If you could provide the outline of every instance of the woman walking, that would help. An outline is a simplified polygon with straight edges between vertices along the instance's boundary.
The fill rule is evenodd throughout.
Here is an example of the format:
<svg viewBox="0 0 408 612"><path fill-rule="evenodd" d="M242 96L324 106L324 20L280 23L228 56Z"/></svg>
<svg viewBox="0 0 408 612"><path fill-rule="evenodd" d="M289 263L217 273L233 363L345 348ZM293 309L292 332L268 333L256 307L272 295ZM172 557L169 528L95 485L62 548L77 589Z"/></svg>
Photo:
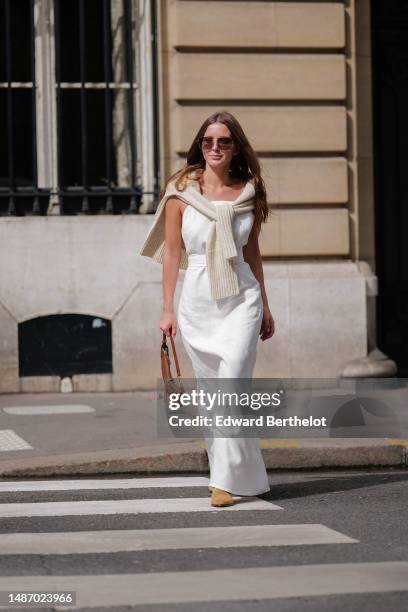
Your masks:
<svg viewBox="0 0 408 612"><path fill-rule="evenodd" d="M140 252L163 264L163 309L159 324L161 331L175 336L179 326L184 347L191 360L196 378L252 378L259 336L263 342L274 334L274 321L269 309L265 288L258 238L262 222L266 221L268 214L265 189L257 157L236 118L227 111L214 113L202 124L188 152L185 166L170 178L163 190L154 221ZM206 437L210 471L211 505L226 506L233 504L233 495L252 496L269 491L269 483L258 440L253 438ZM186 270L176 318L173 300L179 269Z"/></svg>

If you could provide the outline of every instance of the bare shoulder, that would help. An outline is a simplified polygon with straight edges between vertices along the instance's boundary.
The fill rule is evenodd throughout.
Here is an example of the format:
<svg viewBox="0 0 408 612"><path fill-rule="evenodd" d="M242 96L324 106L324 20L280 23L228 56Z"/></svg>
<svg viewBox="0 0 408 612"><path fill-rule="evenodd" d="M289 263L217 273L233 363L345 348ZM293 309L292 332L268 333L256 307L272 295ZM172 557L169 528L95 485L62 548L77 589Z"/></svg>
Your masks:
<svg viewBox="0 0 408 612"><path fill-rule="evenodd" d="M166 203L166 207L168 206L173 210L178 210L182 215L184 211L188 204L176 196L172 196L170 197L169 197Z"/></svg>

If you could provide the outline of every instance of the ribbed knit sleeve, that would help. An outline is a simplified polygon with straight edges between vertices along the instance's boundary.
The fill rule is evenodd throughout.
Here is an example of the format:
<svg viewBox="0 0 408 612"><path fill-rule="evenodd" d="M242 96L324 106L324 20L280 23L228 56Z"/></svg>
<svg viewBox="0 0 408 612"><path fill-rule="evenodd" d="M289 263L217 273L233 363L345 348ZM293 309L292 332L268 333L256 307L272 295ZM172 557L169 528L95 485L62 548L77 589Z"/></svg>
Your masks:
<svg viewBox="0 0 408 612"><path fill-rule="evenodd" d="M140 251L140 255L151 257L154 260L159 263L163 263L163 258L165 243L165 205L168 199L176 195L177 194L169 190L163 197L159 204L154 217L152 226L150 228ZM188 258L183 241L182 242L180 264L180 269L186 269L188 264Z"/></svg>

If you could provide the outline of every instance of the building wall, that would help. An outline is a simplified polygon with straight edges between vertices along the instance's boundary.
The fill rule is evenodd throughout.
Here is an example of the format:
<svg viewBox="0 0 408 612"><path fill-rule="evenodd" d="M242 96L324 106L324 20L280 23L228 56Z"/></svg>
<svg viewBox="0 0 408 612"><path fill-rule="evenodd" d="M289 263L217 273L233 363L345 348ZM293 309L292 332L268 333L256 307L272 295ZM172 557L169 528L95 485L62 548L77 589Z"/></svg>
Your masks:
<svg viewBox="0 0 408 612"><path fill-rule="evenodd" d="M237 116L259 157L272 213L261 230L260 243L266 277L270 283L269 300L278 327L275 336L259 353L275 367L266 368L258 361L256 375L273 375L273 370L282 372L277 363L285 363L284 372L289 376L313 375L318 371L324 376L338 375L345 363L375 347L375 306L376 284L374 254L374 232L372 159L370 14L368 0L336 2L292 2L224 0L160 0L160 55L162 84L162 171L165 178L184 164L186 153L202 121L216 109L226 109ZM340 354L318 347L322 335L327 333L339 342L349 325L350 308L354 308L355 325ZM349 289L356 301L353 307L344 292L330 289L339 286L335 272L350 281ZM330 330L322 328L321 310L331 314ZM286 336L293 345L290 358L282 339Z"/></svg>
<svg viewBox="0 0 408 612"><path fill-rule="evenodd" d="M284 257L314 257L319 256L345 258L351 255L349 162L352 158L350 124L353 120L349 112L353 91L353 64L350 60L351 41L346 21L353 17L341 2L272 2L193 0L162 0L161 7L164 143L163 171L166 176L179 168L195 134L203 120L216 109L225 108L237 116L260 158L269 200L275 211L262 231L262 251L265 256Z"/></svg>
<svg viewBox="0 0 408 612"><path fill-rule="evenodd" d="M225 108L236 114L260 158L272 214L262 230L260 238L267 294L277 330L273 338L259 345L255 377L336 377L349 360L366 355L373 332L375 284L373 245L372 159L370 89L369 0L355 2L275 2L207 0L159 0L159 63L161 118L161 170L163 179L184 164L184 156L201 122L216 109ZM0 352L0 391L58 390L59 377L18 379L17 323L34 316L64 312L101 315L112 320L113 375L73 377L74 390L124 390L154 388L159 371L160 331L158 325L162 301L161 266L137 254L153 218L147 215L117 217L0 219L0 324L4 334ZM177 342L183 376L192 376L191 366L178 335ZM181 271L175 295L176 307L183 279Z"/></svg>
<svg viewBox="0 0 408 612"><path fill-rule="evenodd" d="M61 388L61 378L55 375L19 377L18 324L36 317L58 314L84 314L111 320L113 374L73 375L72 382L73 391L120 391L155 388L160 374L160 346L162 338L159 326L162 303L162 267L149 258L139 256L140 249L151 222L151 215L96 216L66 217L59 216L0 219L0 326L1 332L0 355L0 392L58 392ZM275 336L264 343L260 342L255 377L335 377L344 361L364 351L366 338L365 280L352 262L329 261L318 265L306 262L291 263L273 262L265 264L265 283L277 329ZM176 340L183 377L194 377L191 365L178 333ZM180 271L174 302L177 307L185 271Z"/></svg>

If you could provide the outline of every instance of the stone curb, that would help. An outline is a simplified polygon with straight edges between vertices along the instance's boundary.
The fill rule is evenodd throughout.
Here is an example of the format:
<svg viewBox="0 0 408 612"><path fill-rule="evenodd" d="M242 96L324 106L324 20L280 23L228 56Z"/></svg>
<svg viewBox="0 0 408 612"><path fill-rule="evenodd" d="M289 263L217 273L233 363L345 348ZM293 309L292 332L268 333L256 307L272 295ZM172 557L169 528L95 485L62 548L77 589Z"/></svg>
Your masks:
<svg viewBox="0 0 408 612"><path fill-rule="evenodd" d="M204 441L199 441L156 446L109 450L70 454L7 460L0 462L0 477L6 478L27 477L75 476L105 475L119 473L128 473L145 474L184 472L208 472L208 461ZM389 466L407 467L407 442L387 439L300 439L296 440L261 441L261 449L267 470L288 469L304 469Z"/></svg>

